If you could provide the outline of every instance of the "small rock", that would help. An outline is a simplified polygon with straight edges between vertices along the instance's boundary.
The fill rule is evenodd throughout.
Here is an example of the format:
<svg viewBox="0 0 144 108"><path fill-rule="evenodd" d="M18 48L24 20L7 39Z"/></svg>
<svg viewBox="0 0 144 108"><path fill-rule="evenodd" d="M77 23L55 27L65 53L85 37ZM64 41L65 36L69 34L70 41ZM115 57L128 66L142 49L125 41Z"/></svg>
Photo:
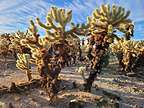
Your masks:
<svg viewBox="0 0 144 108"><path fill-rule="evenodd" d="M78 100L74 99L72 100L71 100L69 104L69 108L82 108L82 106L80 102Z"/></svg>
<svg viewBox="0 0 144 108"><path fill-rule="evenodd" d="M134 108L140 108L137 104L132 107Z"/></svg>
<svg viewBox="0 0 144 108"><path fill-rule="evenodd" d="M13 82L12 81L10 88L9 88L11 92L16 92L17 91L17 87L15 83Z"/></svg>
<svg viewBox="0 0 144 108"><path fill-rule="evenodd" d="M5 104L6 103L0 102L0 108L4 108Z"/></svg>
<svg viewBox="0 0 144 108"><path fill-rule="evenodd" d="M30 99L29 97L29 101L34 102L36 102L36 99L31 97Z"/></svg>
<svg viewBox="0 0 144 108"><path fill-rule="evenodd" d="M136 87L133 87L134 92L139 92L140 89Z"/></svg>
<svg viewBox="0 0 144 108"><path fill-rule="evenodd" d="M131 77L135 77L136 75L136 73L127 73L127 76Z"/></svg>
<svg viewBox="0 0 144 108"><path fill-rule="evenodd" d="M98 90L99 90L98 84L97 86L95 83L95 89Z"/></svg>
<svg viewBox="0 0 144 108"><path fill-rule="evenodd" d="M72 82L73 88L73 89L77 88L77 85L75 81Z"/></svg>
<svg viewBox="0 0 144 108"><path fill-rule="evenodd" d="M40 95L44 95L45 94L44 91L40 91Z"/></svg>
<svg viewBox="0 0 144 108"><path fill-rule="evenodd" d="M10 102L8 106L8 108L14 108L13 104Z"/></svg>
<svg viewBox="0 0 144 108"><path fill-rule="evenodd" d="M16 101L18 101L22 98L19 97L15 97L14 100Z"/></svg>

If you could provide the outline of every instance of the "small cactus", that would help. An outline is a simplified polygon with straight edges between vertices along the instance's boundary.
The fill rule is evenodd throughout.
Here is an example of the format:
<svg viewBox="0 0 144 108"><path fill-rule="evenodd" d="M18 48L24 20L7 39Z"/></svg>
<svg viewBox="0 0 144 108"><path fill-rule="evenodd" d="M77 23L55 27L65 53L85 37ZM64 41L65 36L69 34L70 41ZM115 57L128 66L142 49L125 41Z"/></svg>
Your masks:
<svg viewBox="0 0 144 108"><path fill-rule="evenodd" d="M16 67L21 70L26 72L27 76L29 81L32 79L30 67L29 60L30 62L30 55L28 54L18 54L18 59L17 60Z"/></svg>

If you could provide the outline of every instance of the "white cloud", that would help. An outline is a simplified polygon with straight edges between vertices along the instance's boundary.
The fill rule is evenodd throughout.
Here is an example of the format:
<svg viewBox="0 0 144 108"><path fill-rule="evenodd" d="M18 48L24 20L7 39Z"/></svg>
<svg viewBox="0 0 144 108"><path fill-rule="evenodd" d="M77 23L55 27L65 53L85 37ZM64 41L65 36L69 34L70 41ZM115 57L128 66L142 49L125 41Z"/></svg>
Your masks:
<svg viewBox="0 0 144 108"><path fill-rule="evenodd" d="M38 17L41 16L46 16L47 11L51 4L48 2L43 1L45 0L30 0L32 1L28 0L1 0L0 3L0 31L1 33L4 32L14 31L21 28L24 24L24 26L29 24L29 20L30 18L34 18L38 16ZM16 25L14 26L9 26L13 24L14 24ZM5 27L8 26L10 27Z"/></svg>

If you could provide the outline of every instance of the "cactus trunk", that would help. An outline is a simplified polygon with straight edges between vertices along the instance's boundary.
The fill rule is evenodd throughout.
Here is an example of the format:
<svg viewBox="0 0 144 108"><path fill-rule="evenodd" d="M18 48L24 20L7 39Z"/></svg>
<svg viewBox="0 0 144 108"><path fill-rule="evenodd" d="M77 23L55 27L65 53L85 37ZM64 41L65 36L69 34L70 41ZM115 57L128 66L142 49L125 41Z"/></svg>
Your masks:
<svg viewBox="0 0 144 108"><path fill-rule="evenodd" d="M122 73L124 71L125 67L125 66L122 60L123 60L123 53L118 53L117 56L119 62L119 66L120 66Z"/></svg>
<svg viewBox="0 0 144 108"><path fill-rule="evenodd" d="M29 81L32 79L31 72L32 71L27 70L26 73L28 80Z"/></svg>
<svg viewBox="0 0 144 108"><path fill-rule="evenodd" d="M104 52L103 50L103 53L100 55L95 55L93 58L91 65L92 66L91 69L89 76L86 80L85 84L84 85L84 90L88 92L92 91L91 90L92 85L94 81L97 76L97 74L101 72L102 65L101 67L102 63L101 65L102 57L105 53ZM98 58L100 59L97 59Z"/></svg>
<svg viewBox="0 0 144 108"><path fill-rule="evenodd" d="M94 81L97 76L97 74L101 73L102 65L102 61L103 57L105 54L105 53L107 50L109 46L109 43L103 41L101 44L97 45L96 46L94 50L94 56L90 57L92 58L91 61L91 65L90 63L91 69L89 76L85 81L84 88L85 91L90 92L91 90L92 85ZM90 53L91 55L92 50L90 47L89 55Z"/></svg>
<svg viewBox="0 0 144 108"><path fill-rule="evenodd" d="M126 58L125 63L126 61L125 66L125 70L124 70L126 73L131 72L133 72L133 64L135 63L135 59L137 58L133 57L131 52L128 52L128 54L127 52L125 56L124 54L125 60Z"/></svg>

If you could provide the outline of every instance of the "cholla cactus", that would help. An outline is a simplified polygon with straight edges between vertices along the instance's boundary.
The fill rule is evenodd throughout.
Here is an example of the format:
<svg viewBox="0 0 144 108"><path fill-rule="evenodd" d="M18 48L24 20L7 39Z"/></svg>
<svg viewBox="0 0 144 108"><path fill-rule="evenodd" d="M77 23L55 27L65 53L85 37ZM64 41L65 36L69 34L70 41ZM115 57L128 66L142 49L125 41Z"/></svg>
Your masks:
<svg viewBox="0 0 144 108"><path fill-rule="evenodd" d="M32 55L33 60L35 64L39 65L39 61L41 61L41 58L43 60L46 54L47 56L47 53L46 53L48 50L50 46L48 42L48 40L47 42L45 38L42 38L44 39L39 38L39 34L38 33L37 28L32 20L30 23L31 24L29 30L29 31L32 36L29 38L22 39L21 42L20 40L21 45L26 46L29 48L30 48Z"/></svg>
<svg viewBox="0 0 144 108"><path fill-rule="evenodd" d="M6 51L4 50L8 50L8 49L10 42L7 38L0 37L0 46L1 52Z"/></svg>
<svg viewBox="0 0 144 108"><path fill-rule="evenodd" d="M123 45L123 62L125 65L125 72L134 72L134 68L136 61L137 58L140 53L139 47L138 49L137 46L139 43L138 41L132 41L128 40L130 41L125 41ZM135 68L136 70L136 67Z"/></svg>
<svg viewBox="0 0 144 108"><path fill-rule="evenodd" d="M4 58L4 64L8 63L7 62L7 59L6 59L9 53L10 40L9 39L9 34L2 34L0 37L0 56L1 54ZM4 71L5 69L6 67L7 69L7 66L5 67L4 65Z"/></svg>
<svg viewBox="0 0 144 108"><path fill-rule="evenodd" d="M124 41L119 41L116 43L112 45L111 46L112 52L118 55L118 54L122 54L122 58L121 58L124 65L126 65L122 68L125 68L122 70L127 71L132 71L132 68L134 68L133 66L137 64L135 64L137 61L138 57L144 50L143 51L144 45L142 41L136 41L130 40L126 41L128 40L122 40Z"/></svg>
<svg viewBox="0 0 144 108"><path fill-rule="evenodd" d="M10 34L10 38L11 42L9 49L15 53L23 53L23 49L25 48L27 48L20 43L21 40L26 38L31 36L30 35L30 34L27 33L29 32L22 32L18 31L18 32Z"/></svg>
<svg viewBox="0 0 144 108"><path fill-rule="evenodd" d="M66 33L66 29L65 29L68 23L71 21L72 17L72 11L70 10L66 11L65 9L60 8L52 7L50 11L48 13L46 21L47 21L46 24L43 24L38 17L36 20L37 22L40 26L41 27L45 29L47 34L46 35L46 39L50 40L51 41L57 41L64 40L66 37L66 35L63 35Z"/></svg>
<svg viewBox="0 0 144 108"><path fill-rule="evenodd" d="M116 41L116 42L111 44L110 46L111 50L111 52L117 54L122 52L123 50L123 46L124 40L122 39L118 41Z"/></svg>
<svg viewBox="0 0 144 108"><path fill-rule="evenodd" d="M83 24L81 25L78 24L76 25L72 23L71 23L72 16L72 10L68 10L61 8L52 7L50 11L48 12L46 20L46 24L42 23L38 17L36 20L36 21L40 27L43 27L41 28L45 29L46 33L46 37L44 37L48 40L47 41L56 43L59 42L63 44L65 43L65 40L70 40L72 38L79 38L74 34L78 34L78 35L83 32L84 28L88 27L87 26ZM72 25L71 29L67 31L66 28L69 23L70 25L70 22Z"/></svg>
<svg viewBox="0 0 144 108"><path fill-rule="evenodd" d="M111 50L113 53L117 53L121 52L125 53L129 51L129 52L133 53L138 54L143 47L144 46L142 42L140 41L126 40L120 40L115 43L111 44L110 48L111 46Z"/></svg>
<svg viewBox="0 0 144 108"><path fill-rule="evenodd" d="M136 46L136 50L141 51L139 52L144 52L144 41L142 39L140 42L139 40Z"/></svg>
<svg viewBox="0 0 144 108"><path fill-rule="evenodd" d="M32 21L29 23L31 24L29 30L29 31L32 36L30 38L22 39L20 43L25 46L26 46L31 49L32 60L31 61L35 64L37 65L38 72L39 72L42 79L42 86L46 88L46 90L48 86L48 93L51 94L50 96L51 100L57 93L58 85L55 89L55 87L57 84L57 79L60 72L61 71L60 66L53 66L50 62L51 55L49 55L49 48L50 48L52 43L55 38L52 40L45 38L47 37L41 38L40 39L38 32L37 27L36 27L34 22ZM55 68L55 71L53 71L54 69L52 68ZM52 86L49 86L50 85Z"/></svg>
<svg viewBox="0 0 144 108"><path fill-rule="evenodd" d="M124 33L125 33L127 37L133 35L133 27L134 27L131 20L129 19L128 18L129 14L130 16L130 11L125 11L125 9L120 6L113 5L111 9L110 6L111 5L106 4L108 5L103 5L99 8L101 9L97 9L92 13L94 14L90 17L88 17L88 22L90 26L90 31L92 35L94 35L98 33L105 32L107 35L112 36L112 34L116 31L114 30L119 30Z"/></svg>
<svg viewBox="0 0 144 108"><path fill-rule="evenodd" d="M42 23L38 17L36 20L37 24L41 27L46 31L46 36L45 34L44 41L45 39L48 43L53 44L54 50L59 50L60 54L58 54L62 56L60 57L63 58L63 61L67 62L67 58L65 58L69 52L71 50L69 50L71 46L69 43L71 43L70 41L74 38L78 40L78 38L76 34L77 34L78 30L80 30L80 26L75 26L75 25L69 30L66 29L68 24L72 23L71 22L72 16L72 10L68 10L60 8L52 7L50 11L48 12L46 20L46 24ZM78 44L73 45L77 47L73 47L76 49L74 50L77 50L79 46L80 45L76 46ZM83 27L82 25L81 28ZM74 43L73 41L72 44Z"/></svg>
<svg viewBox="0 0 144 108"><path fill-rule="evenodd" d="M30 81L32 79L31 72L30 68L31 68L29 63L30 59L30 55L28 54L18 54L18 58L16 62L16 67L21 70L26 72L28 80Z"/></svg>
<svg viewBox="0 0 144 108"><path fill-rule="evenodd" d="M50 11L48 13L46 21L46 24L43 24L38 17L36 20L37 24L41 27L46 31L46 35L42 38L39 37L38 30L35 23L31 20L30 23L29 32L31 36L32 37L26 37L26 38L21 40L20 42L22 46L26 46L31 49L32 60L37 66L39 73L43 80L43 85L44 83L46 87L48 82L50 86L51 84L53 88L49 88L51 92L55 93L53 84L54 86L57 82L57 78L60 72L61 68L59 65L56 65L56 66L50 63L50 58L52 57L49 53L49 48L54 44L62 45L60 47L63 54L68 54L63 52L67 52L67 51L69 44L71 38L74 37L77 39L76 35L73 35L73 29L70 31L66 31L66 28L67 24L71 22L72 15L72 11L71 10L67 11L65 9L61 9L54 7L52 7ZM74 41L71 43L74 44ZM56 68L54 69L51 68ZM53 82L54 80L54 84Z"/></svg>
<svg viewBox="0 0 144 108"><path fill-rule="evenodd" d="M87 80L85 85L85 89L86 91L90 91L92 84L93 83L95 78L98 75L96 74L101 72L103 56L104 58L105 54L108 50L110 44L114 42L114 38L115 39L119 40L120 38L114 33L118 30L124 33L127 38L125 39L129 39L130 36L133 35L133 26L132 22L128 17L130 13L130 11L125 11L125 9L119 6L113 5L111 8L110 5L102 5L100 8L95 10L92 14L92 16L88 17L88 19L89 31L91 35L90 44L89 54L89 59L91 59L92 60L91 69L92 70ZM91 47L95 44L95 48ZM93 55L92 56L92 51L94 51Z"/></svg>

